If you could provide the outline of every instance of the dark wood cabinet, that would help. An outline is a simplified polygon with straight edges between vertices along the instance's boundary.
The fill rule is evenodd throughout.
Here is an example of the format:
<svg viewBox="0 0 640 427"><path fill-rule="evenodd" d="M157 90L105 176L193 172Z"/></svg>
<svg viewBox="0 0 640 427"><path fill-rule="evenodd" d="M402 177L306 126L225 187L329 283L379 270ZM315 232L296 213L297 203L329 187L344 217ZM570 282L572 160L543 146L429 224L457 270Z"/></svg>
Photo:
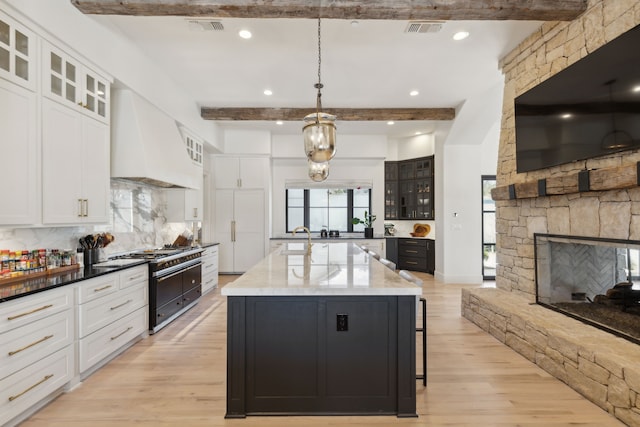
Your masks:
<svg viewBox="0 0 640 427"><path fill-rule="evenodd" d="M433 274L435 269L435 241L430 239L404 238L397 238L397 268L401 270L403 269L416 271L427 272ZM389 257L389 252L386 256Z"/></svg>
<svg viewBox="0 0 640 427"><path fill-rule="evenodd" d="M433 183L434 165L434 156L395 162L385 162L385 220L402 219L417 219L430 220L434 219Z"/></svg>
<svg viewBox="0 0 640 427"><path fill-rule="evenodd" d="M369 415L396 414L403 417L415 415L415 296L393 296L243 297L233 296L228 299L227 418L243 418L247 415L289 415L320 414Z"/></svg>

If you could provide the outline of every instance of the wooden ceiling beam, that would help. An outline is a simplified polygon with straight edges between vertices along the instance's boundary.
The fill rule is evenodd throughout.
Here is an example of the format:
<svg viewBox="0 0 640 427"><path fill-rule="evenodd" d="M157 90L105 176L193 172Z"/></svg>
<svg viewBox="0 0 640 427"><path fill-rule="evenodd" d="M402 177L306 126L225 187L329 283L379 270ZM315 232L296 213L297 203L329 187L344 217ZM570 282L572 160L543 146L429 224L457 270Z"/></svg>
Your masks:
<svg viewBox="0 0 640 427"><path fill-rule="evenodd" d="M334 0L325 2L321 9L321 17L329 19L396 20L519 20L564 21L572 20L587 10L587 0ZM71 0L73 5L85 14L112 15L167 16L179 16L231 18L318 18L318 2L305 0L113 0Z"/></svg>
<svg viewBox="0 0 640 427"><path fill-rule="evenodd" d="M338 121L394 121L437 120L453 120L455 116L455 109L451 108L390 108L368 109L344 108L322 108L325 112L335 115ZM315 108L214 108L202 107L201 112L201 118L208 120L264 121L302 121L305 116L315 112Z"/></svg>

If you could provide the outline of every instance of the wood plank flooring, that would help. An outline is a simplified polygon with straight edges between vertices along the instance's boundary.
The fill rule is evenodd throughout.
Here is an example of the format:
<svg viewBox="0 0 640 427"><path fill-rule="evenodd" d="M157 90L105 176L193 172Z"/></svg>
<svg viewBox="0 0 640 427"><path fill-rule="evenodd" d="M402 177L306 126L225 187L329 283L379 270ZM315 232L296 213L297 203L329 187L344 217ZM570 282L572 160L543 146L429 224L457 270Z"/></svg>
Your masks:
<svg viewBox="0 0 640 427"><path fill-rule="evenodd" d="M500 343L460 316L460 285L443 285L427 274L417 273L424 281L423 294L427 298L428 322L428 383L426 389L417 381L417 406L419 418L407 419L385 416L361 417L252 417L242 420L225 420L226 366L226 302L218 290L202 298L198 305L160 332L140 342L91 376L72 392L64 394L23 423L21 427L41 427L167 426L232 426L236 427L253 426L371 426L375 427L394 426L523 426L582 426L603 427L624 425L553 377ZM238 277L222 275L221 286Z"/></svg>

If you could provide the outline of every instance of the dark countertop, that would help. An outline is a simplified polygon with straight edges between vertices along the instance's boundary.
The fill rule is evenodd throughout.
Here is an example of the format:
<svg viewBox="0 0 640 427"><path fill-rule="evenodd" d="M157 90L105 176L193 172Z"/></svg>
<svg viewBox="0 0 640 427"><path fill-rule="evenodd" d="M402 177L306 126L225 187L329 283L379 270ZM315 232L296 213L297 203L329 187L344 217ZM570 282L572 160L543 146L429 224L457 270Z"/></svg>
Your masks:
<svg viewBox="0 0 640 427"><path fill-rule="evenodd" d="M24 276L24 280L14 282L0 286L0 303L48 290L111 273L119 271L148 263L146 259L138 262L132 263L125 266L109 267L93 267L93 266L32 279L28 276Z"/></svg>
<svg viewBox="0 0 640 427"><path fill-rule="evenodd" d="M362 235L358 236L348 235L336 237L325 237L327 238L320 237L318 233L314 233L311 237L311 241L318 241L333 242L338 241L361 240L369 240L384 239L385 236L381 235L376 235L372 238L366 238ZM303 232L295 234L295 236L291 235L275 237L270 238L271 241L286 240L307 240L308 238L307 234Z"/></svg>
<svg viewBox="0 0 640 427"><path fill-rule="evenodd" d="M199 246L203 248L211 247L212 246L219 245L219 242L215 242L211 243L210 242L206 242L204 243L200 243Z"/></svg>
<svg viewBox="0 0 640 427"><path fill-rule="evenodd" d="M385 238L392 239L402 238L411 239L424 239L433 240L435 241L434 237L427 236L423 237L413 237L409 235L397 235L393 236L385 236Z"/></svg>

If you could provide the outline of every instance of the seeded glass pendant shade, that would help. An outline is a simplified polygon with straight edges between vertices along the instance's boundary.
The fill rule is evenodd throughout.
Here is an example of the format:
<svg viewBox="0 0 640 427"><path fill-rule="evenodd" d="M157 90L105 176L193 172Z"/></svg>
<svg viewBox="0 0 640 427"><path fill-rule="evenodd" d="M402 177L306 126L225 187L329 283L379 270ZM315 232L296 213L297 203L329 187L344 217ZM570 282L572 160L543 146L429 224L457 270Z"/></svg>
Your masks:
<svg viewBox="0 0 640 427"><path fill-rule="evenodd" d="M333 158L336 152L336 137L335 116L325 113L320 112L307 115L304 119L306 124L303 128L304 146L305 152L308 159L314 162L319 163L328 161Z"/></svg>
<svg viewBox="0 0 640 427"><path fill-rule="evenodd" d="M329 162L322 162L318 163L308 159L308 165L309 167L308 172L309 176L312 180L316 182L320 182L325 181L329 174Z"/></svg>
<svg viewBox="0 0 640 427"><path fill-rule="evenodd" d="M323 86L321 82L321 21L318 17L318 82L313 86L317 89L316 112L304 116L303 136L305 153L309 161L309 176L315 181L323 181L328 175L328 164L324 164L333 158L336 152L336 135L335 116L321 111L322 110L321 97L321 90Z"/></svg>

